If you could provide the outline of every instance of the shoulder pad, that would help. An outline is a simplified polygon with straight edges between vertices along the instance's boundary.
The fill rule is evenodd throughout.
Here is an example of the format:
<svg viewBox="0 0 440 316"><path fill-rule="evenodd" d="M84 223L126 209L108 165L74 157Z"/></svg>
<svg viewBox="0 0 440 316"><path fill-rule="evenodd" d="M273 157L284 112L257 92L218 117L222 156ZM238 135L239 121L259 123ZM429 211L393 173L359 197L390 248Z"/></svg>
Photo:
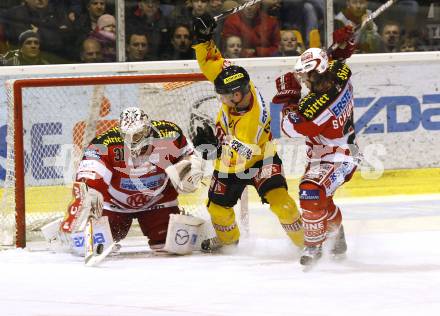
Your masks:
<svg viewBox="0 0 440 316"><path fill-rule="evenodd" d="M120 127L114 127L94 138L91 142L91 144L101 144L106 146L111 145L119 144L123 144L123 140L120 133L119 128Z"/></svg>
<svg viewBox="0 0 440 316"><path fill-rule="evenodd" d="M164 120L152 120L151 122L152 126L153 136L157 138L177 138L183 134L183 133L180 127L176 124L172 122Z"/></svg>
<svg viewBox="0 0 440 316"><path fill-rule="evenodd" d="M341 85L346 83L349 79L350 78L352 73L349 67L346 63L343 62L338 60L333 60L335 61L330 62L329 66L328 71L332 72L335 76L337 83L341 84Z"/></svg>
<svg viewBox="0 0 440 316"><path fill-rule="evenodd" d="M328 93L320 94L319 95L315 93L310 93L299 102L298 109L299 111L306 120L311 121L320 115L327 107L331 103L331 99Z"/></svg>

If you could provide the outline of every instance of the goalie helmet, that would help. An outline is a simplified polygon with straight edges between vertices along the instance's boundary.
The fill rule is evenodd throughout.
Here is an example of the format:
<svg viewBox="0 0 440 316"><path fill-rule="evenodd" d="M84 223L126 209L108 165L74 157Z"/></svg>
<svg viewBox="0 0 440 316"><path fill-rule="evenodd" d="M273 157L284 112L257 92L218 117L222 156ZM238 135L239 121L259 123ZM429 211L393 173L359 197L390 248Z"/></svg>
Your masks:
<svg viewBox="0 0 440 316"><path fill-rule="evenodd" d="M224 68L216 78L214 82L215 88L216 93L221 95L235 93L233 92L239 91L244 94L249 91L249 86L250 78L248 73L243 67L232 65Z"/></svg>
<svg viewBox="0 0 440 316"><path fill-rule="evenodd" d="M319 48L309 48L300 56L295 66L295 72L302 74L310 72L316 70L319 74L323 73L327 70L329 63L328 57L326 52Z"/></svg>
<svg viewBox="0 0 440 316"><path fill-rule="evenodd" d="M151 129L151 123L149 118L147 114L142 110L136 107L128 107L121 113L120 118L119 126L121 135L124 141L126 147L130 150L132 155L136 157L139 155L142 149L150 144L150 140L149 137Z"/></svg>

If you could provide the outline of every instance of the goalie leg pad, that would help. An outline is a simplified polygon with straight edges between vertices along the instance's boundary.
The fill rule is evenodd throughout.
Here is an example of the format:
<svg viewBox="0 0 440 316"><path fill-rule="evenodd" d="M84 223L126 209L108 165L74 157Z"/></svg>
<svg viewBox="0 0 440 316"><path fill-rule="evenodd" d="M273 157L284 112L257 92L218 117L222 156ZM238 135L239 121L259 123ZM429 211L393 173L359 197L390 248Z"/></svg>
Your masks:
<svg viewBox="0 0 440 316"><path fill-rule="evenodd" d="M192 253L200 237L202 223L203 225L205 221L202 219L197 217L179 214L170 214L170 218L167 231L167 235L165 245L163 250L171 253L183 255Z"/></svg>
<svg viewBox="0 0 440 316"><path fill-rule="evenodd" d="M170 218L170 214L179 214L181 210L177 207L168 207L170 208L157 209L153 211L144 211L137 213L135 213L141 229L144 235L144 236L148 237L149 241L150 248L161 248L164 246L167 236L167 230L169 223Z"/></svg>
<svg viewBox="0 0 440 316"><path fill-rule="evenodd" d="M113 246L113 239L108 218L106 215L94 220L93 227L93 246L96 247L102 243L104 252L108 248ZM71 247L74 253L79 256L84 256L86 243L84 231L71 234Z"/></svg>
<svg viewBox="0 0 440 316"><path fill-rule="evenodd" d="M70 251L71 247L70 236L71 235L61 230L61 225L63 221L61 218L59 218L43 226L41 230L45 239L49 246L49 249L56 252L65 252Z"/></svg>

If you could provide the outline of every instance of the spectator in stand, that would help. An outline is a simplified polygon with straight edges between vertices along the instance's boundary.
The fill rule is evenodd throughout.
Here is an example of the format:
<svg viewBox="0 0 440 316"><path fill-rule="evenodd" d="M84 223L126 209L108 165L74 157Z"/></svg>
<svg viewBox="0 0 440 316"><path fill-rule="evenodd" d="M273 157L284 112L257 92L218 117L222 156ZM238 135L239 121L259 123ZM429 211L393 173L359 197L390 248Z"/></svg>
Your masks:
<svg viewBox="0 0 440 316"><path fill-rule="evenodd" d="M126 50L127 48L126 61L129 62L134 62L152 60L148 55L148 40L146 34L134 33L128 36Z"/></svg>
<svg viewBox="0 0 440 316"><path fill-rule="evenodd" d="M0 57L3 53L4 54L9 51L9 44L6 37L5 26L1 12L0 13Z"/></svg>
<svg viewBox="0 0 440 316"><path fill-rule="evenodd" d="M347 25L354 27L361 24L371 12L371 11L367 9L368 5L368 0L347 0L345 8L335 16L335 24L334 28L337 29ZM382 41L378 31L377 25L373 22L369 22L367 26L363 30L356 38L357 48L357 53L375 53L381 51Z"/></svg>
<svg viewBox="0 0 440 316"><path fill-rule="evenodd" d="M134 11L128 13L126 23L126 33L131 34L139 32L146 34L149 42L149 54L155 59L159 59L161 52L163 52L169 42L169 19L163 15L160 9L160 0L138 0Z"/></svg>
<svg viewBox="0 0 440 316"><path fill-rule="evenodd" d="M75 43L75 53L77 57L79 54L79 50L84 40L88 38L92 32L96 29L99 17L106 13L107 8L107 4L106 0L84 0L82 13L77 19L76 17L73 25L76 37Z"/></svg>
<svg viewBox="0 0 440 316"><path fill-rule="evenodd" d="M8 66L37 65L49 64L49 62L42 58L40 48L40 39L39 34L31 30L27 30L19 35L18 41L20 48L16 50L10 52L6 54L5 58L6 60L5 65Z"/></svg>
<svg viewBox="0 0 440 316"><path fill-rule="evenodd" d="M168 49L168 53L164 55L164 60L187 60L195 58L194 51L191 47L192 41L192 37L191 32L189 26L184 24L179 24L181 25L177 25L172 33L171 44L170 48Z"/></svg>
<svg viewBox="0 0 440 316"><path fill-rule="evenodd" d="M398 23L393 21L389 21L384 24L381 34L383 45L382 53L386 53L399 52L400 48L400 33L401 35L400 27Z"/></svg>
<svg viewBox="0 0 440 316"><path fill-rule="evenodd" d="M318 48L322 46L322 40L321 35L323 34L324 4L323 0L283 0L281 4L280 14L279 17L282 29L293 29L305 35L305 43L309 48L314 47Z"/></svg>
<svg viewBox="0 0 440 316"><path fill-rule="evenodd" d="M225 43L222 55L226 58L240 58L241 53L242 49L242 40L240 37L236 36L230 36L226 38L225 39Z"/></svg>
<svg viewBox="0 0 440 316"><path fill-rule="evenodd" d="M422 41L421 46L422 50L433 51L440 50L440 4L438 1L430 0L423 1L424 6L423 6L421 11L422 23L417 26L422 30L421 41Z"/></svg>
<svg viewBox="0 0 440 316"><path fill-rule="evenodd" d="M300 44L298 40L294 30L282 30L281 33L281 40L279 46L279 51L273 56L299 56L304 51L304 47Z"/></svg>
<svg viewBox="0 0 440 316"><path fill-rule="evenodd" d="M77 17L81 14L82 10L82 0L49 0L49 4L52 4L53 6L63 10L67 15L69 21L73 23Z"/></svg>
<svg viewBox="0 0 440 316"><path fill-rule="evenodd" d="M272 56L277 52L280 39L279 21L274 17L270 16L260 9L261 4L256 4L246 8L236 14L230 16L225 20L223 28L223 38L226 38L230 36L238 36L242 38L243 42L242 57L259 57ZM244 0L240 0L240 3L244 3Z"/></svg>
<svg viewBox="0 0 440 316"><path fill-rule="evenodd" d="M208 12L208 0L189 0L184 3L176 6L170 16L170 20L173 21L173 26L180 24L184 24L188 25L192 30L192 21L193 17L198 17Z"/></svg>
<svg viewBox="0 0 440 316"><path fill-rule="evenodd" d="M90 38L83 41L80 57L80 60L84 63L98 63L103 62L101 44L95 39Z"/></svg>
<svg viewBox="0 0 440 316"><path fill-rule="evenodd" d="M68 55L72 47L68 45L72 42L73 33L71 24L67 17L66 12L50 4L48 0L24 0L22 4L11 8L6 11L3 16L5 25L6 36L10 44L17 46L18 42L19 35L27 30L32 30L37 33L41 41L41 50L62 56Z"/></svg>
<svg viewBox="0 0 440 316"><path fill-rule="evenodd" d="M419 51L419 46L420 44L417 38L412 36L406 36L402 39L400 47L400 52L414 52Z"/></svg>
<svg viewBox="0 0 440 316"><path fill-rule="evenodd" d="M379 17L377 23L378 25L382 25L388 20L398 21L401 35L406 35L415 33L419 33L420 24L418 25L417 20L419 17L419 3L415 0L399 0Z"/></svg>
<svg viewBox="0 0 440 316"><path fill-rule="evenodd" d="M97 22L97 26L94 32L92 32L89 38L97 40L101 45L102 50L103 62L116 62L116 21L113 15L105 14L100 16Z"/></svg>

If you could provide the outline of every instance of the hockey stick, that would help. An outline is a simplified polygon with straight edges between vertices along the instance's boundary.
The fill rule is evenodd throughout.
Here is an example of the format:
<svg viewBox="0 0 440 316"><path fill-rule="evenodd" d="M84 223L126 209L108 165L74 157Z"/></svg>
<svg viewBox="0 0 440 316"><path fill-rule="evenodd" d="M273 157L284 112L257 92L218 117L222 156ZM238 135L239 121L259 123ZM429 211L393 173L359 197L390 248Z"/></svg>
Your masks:
<svg viewBox="0 0 440 316"><path fill-rule="evenodd" d="M368 23L372 21L376 18L395 3L398 0L388 0L373 12L367 16L367 17L361 24L356 26L354 34L356 34L360 33L365 27ZM339 47L339 43L333 43L327 50L327 54L330 55L333 51ZM355 35L353 36L356 37Z"/></svg>
<svg viewBox="0 0 440 316"><path fill-rule="evenodd" d="M241 5L234 8L232 8L214 17L215 22L216 21L224 19L231 15L236 13L244 9L260 2L262 0L251 0L247 2L246 2Z"/></svg>
<svg viewBox="0 0 440 316"><path fill-rule="evenodd" d="M84 261L86 266L91 267L96 266L102 262L115 248L116 244L114 241L106 248L104 250L104 244L98 244L95 248L94 233L94 226L96 219L94 216L89 216L84 233L84 238L85 256Z"/></svg>

